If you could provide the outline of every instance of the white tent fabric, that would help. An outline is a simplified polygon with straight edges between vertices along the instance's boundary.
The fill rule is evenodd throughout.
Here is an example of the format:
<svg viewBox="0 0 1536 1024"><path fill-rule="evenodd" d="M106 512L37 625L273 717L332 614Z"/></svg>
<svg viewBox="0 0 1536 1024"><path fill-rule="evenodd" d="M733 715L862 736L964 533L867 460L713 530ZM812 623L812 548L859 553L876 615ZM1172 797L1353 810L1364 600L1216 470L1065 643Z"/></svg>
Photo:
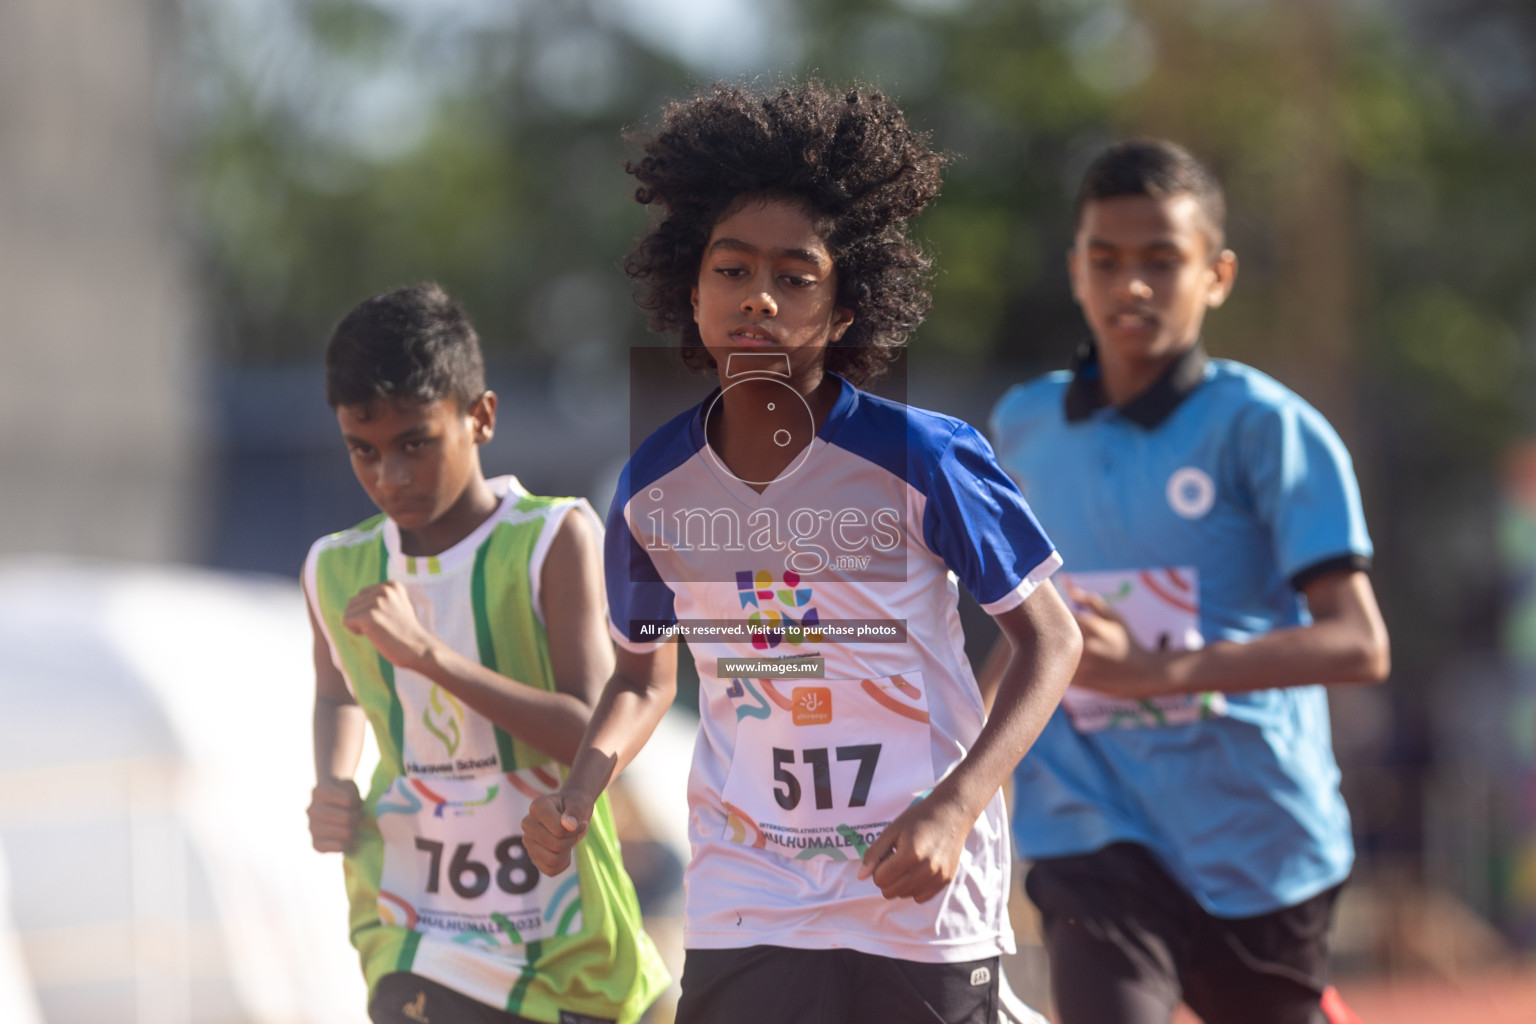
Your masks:
<svg viewBox="0 0 1536 1024"><path fill-rule="evenodd" d="M43 1024L43 1019L31 986L31 979L12 930L13 926L10 911L10 887L9 870L4 858L3 848L0 848L0 1019L11 1024Z"/></svg>
<svg viewBox="0 0 1536 1024"><path fill-rule="evenodd" d="M304 813L313 779L310 727L314 685L308 620L296 581L173 568L33 558L0 562L0 815L0 851L9 855L15 898L11 924L47 1024L366 1024L364 985L346 933L347 911L339 857L312 852ZM683 861L688 857L686 790L696 719L684 712L668 718L623 779L628 800L652 835ZM359 774L365 785L377 756L370 741ZM0 985L7 927L0 914ZM32 1022L6 1012L0 988L0 1021Z"/></svg>
<svg viewBox="0 0 1536 1024"><path fill-rule="evenodd" d="M15 932L48 1024L109 1020L135 1024L366 1022L362 980L347 935L340 859L311 851L304 814L313 775L310 734L313 681L307 620L296 582L197 571L30 559L0 564L0 697L9 712L0 717L0 845L10 854Z"/></svg>

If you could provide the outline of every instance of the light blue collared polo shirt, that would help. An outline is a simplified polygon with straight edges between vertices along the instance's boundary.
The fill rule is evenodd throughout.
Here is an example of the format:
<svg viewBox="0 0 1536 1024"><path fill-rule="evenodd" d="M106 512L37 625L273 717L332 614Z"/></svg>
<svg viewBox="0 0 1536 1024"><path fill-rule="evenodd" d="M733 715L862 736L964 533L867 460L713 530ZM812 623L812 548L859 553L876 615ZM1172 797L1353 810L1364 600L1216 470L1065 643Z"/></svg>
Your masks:
<svg viewBox="0 0 1536 1024"><path fill-rule="evenodd" d="M1142 643L1180 647L1222 640L1240 642L1309 620L1299 589L1322 572L1368 566L1372 552L1349 454L1326 420L1302 399L1266 375L1236 362L1208 359L1198 345L1177 361L1153 387L1120 409L1104 404L1091 351L1074 372L1056 372L1009 390L995 407L990 425L1000 462L1022 486L1031 507L1065 560L1063 576L1118 603ZM1122 840L1145 845L1208 911L1222 917L1252 916L1295 904L1345 879L1354 859L1347 811L1339 792L1325 689L1298 678L1292 687L1118 706L1079 693L1076 707L1064 702L1016 773L1014 831L1022 855L1034 859L1085 853Z"/></svg>

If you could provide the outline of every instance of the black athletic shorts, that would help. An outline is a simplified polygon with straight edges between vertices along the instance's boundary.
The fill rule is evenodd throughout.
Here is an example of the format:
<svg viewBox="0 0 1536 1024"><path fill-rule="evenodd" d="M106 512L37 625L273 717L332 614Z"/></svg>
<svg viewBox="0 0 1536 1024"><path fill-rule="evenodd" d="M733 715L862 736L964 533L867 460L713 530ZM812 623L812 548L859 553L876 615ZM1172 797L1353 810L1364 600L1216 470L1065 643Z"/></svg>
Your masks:
<svg viewBox="0 0 1536 1024"><path fill-rule="evenodd" d="M676 1024L995 1024L998 1012L998 958L944 964L907 961L841 949L808 950L762 945L738 949L691 949L686 952Z"/></svg>
<svg viewBox="0 0 1536 1024"><path fill-rule="evenodd" d="M370 1019L376 1024L537 1024L527 1019L482 1003L436 982L413 974L402 972L387 974L378 981L368 1008ZM574 1024L585 1024L596 1019L575 1017Z"/></svg>
<svg viewBox="0 0 1536 1024"><path fill-rule="evenodd" d="M1037 861L1026 878L1026 892L1041 914L1059 1024L1166 1024L1182 1000L1207 1024L1324 1024L1320 1003L1327 984L1327 935L1338 886L1294 906L1249 918L1218 918L1208 913L1162 868L1147 848L1120 842L1090 854Z"/></svg>

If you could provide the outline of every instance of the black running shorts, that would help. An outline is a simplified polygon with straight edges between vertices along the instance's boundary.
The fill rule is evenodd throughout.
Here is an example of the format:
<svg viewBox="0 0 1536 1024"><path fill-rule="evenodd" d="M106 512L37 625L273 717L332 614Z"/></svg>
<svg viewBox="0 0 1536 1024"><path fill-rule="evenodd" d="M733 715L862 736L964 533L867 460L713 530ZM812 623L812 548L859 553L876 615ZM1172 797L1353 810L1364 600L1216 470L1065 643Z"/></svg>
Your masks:
<svg viewBox="0 0 1536 1024"><path fill-rule="evenodd" d="M963 963L926 963L895 959L847 950L804 950L764 945L738 949L690 949L686 954L676 1024L971 1024L997 1024L998 957Z"/></svg>
<svg viewBox="0 0 1536 1024"><path fill-rule="evenodd" d="M527 1019L482 1003L433 981L413 974L401 972L386 975L377 982L369 1007L369 1015L374 1024L536 1024Z"/></svg>
<svg viewBox="0 0 1536 1024"><path fill-rule="evenodd" d="M1041 912L1043 940L1049 954L1058 1024L1166 1024L1182 1000L1207 1024L1324 1024L1320 1002L1327 983L1327 934L1339 886L1294 906L1249 918L1218 918L1208 913L1162 868L1147 848L1122 842L1089 854L1037 861L1026 878L1026 892Z"/></svg>

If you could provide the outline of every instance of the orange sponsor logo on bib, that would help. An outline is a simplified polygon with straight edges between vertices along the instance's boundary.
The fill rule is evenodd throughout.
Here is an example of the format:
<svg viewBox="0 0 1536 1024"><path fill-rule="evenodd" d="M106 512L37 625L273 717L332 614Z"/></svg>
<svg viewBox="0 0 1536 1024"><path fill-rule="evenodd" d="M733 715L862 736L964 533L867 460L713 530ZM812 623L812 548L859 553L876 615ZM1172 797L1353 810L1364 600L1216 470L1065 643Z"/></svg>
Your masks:
<svg viewBox="0 0 1536 1024"><path fill-rule="evenodd" d="M795 725L812 725L827 724L832 721L832 709L831 690L827 687L795 687L792 692L792 720Z"/></svg>

